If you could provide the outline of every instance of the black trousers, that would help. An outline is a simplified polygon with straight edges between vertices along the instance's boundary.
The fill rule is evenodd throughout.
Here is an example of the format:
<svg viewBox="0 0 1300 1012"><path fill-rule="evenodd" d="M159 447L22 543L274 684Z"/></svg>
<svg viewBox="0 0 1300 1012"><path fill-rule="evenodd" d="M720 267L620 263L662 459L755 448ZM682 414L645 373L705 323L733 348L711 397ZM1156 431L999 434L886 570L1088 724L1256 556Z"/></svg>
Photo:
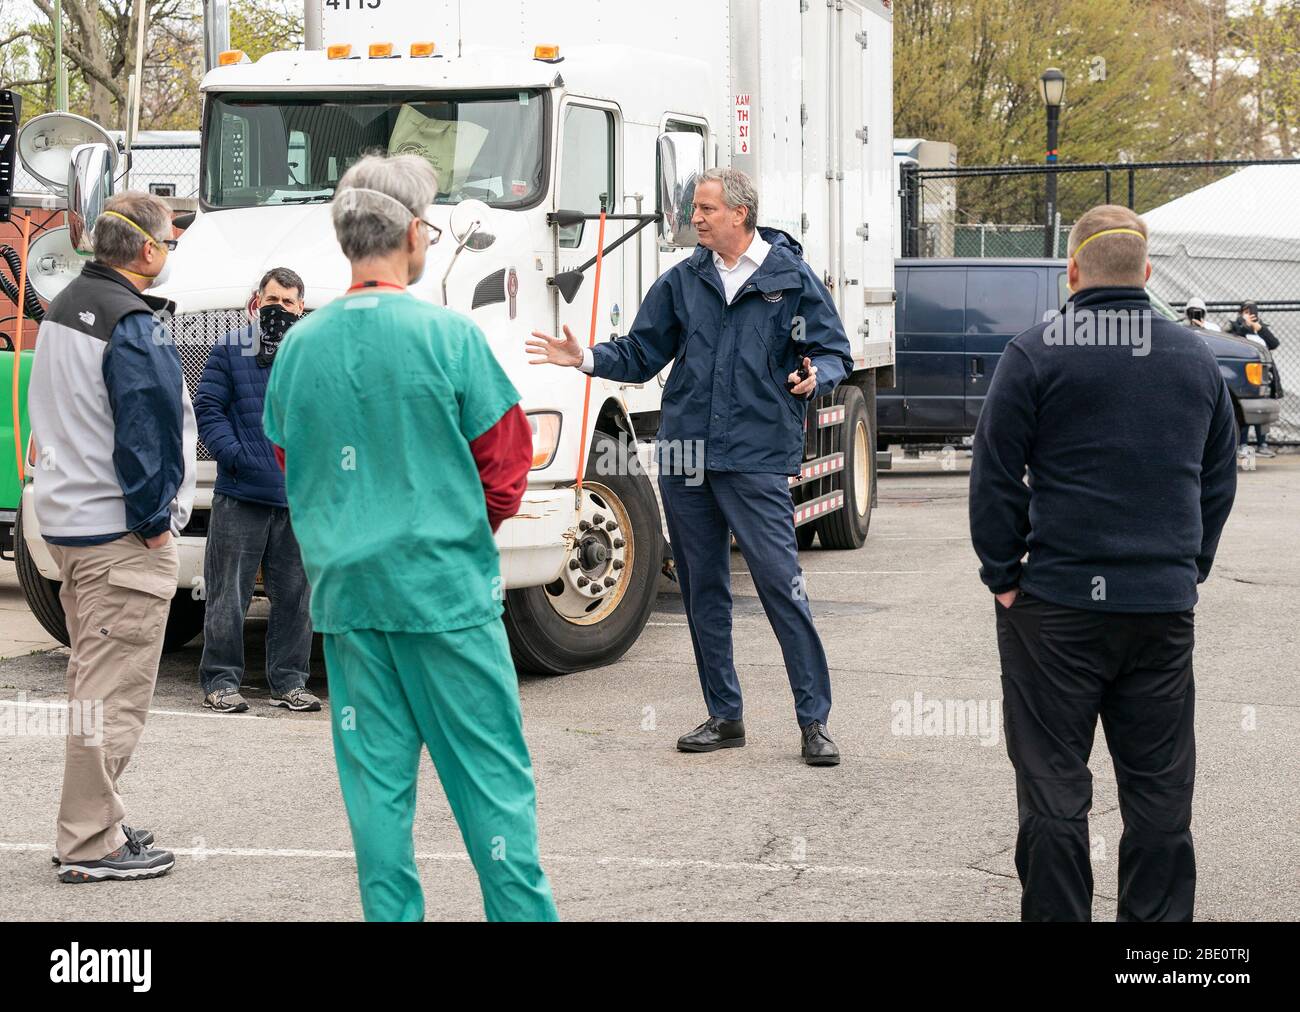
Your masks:
<svg viewBox="0 0 1300 1012"><path fill-rule="evenodd" d="M1087 820L1092 801L1092 777L1087 765L1099 715L1116 772L1123 831L1118 850L1118 921L1191 921L1194 901L1195 864L1190 822L1195 771L1193 666L1194 612L1150 614L1107 613L1056 605L1022 592L1009 609L994 601L1002 672L1004 724L1008 753L1016 773L1019 826L1015 861L1022 887L1022 921L1085 921L1091 918L1093 883Z"/></svg>

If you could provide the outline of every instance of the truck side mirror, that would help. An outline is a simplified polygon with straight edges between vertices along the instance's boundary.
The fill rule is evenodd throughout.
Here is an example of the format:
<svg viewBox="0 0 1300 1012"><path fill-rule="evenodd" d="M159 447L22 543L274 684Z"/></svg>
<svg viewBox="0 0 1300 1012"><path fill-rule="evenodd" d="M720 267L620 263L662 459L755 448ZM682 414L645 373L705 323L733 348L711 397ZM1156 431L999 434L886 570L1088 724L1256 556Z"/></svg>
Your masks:
<svg viewBox="0 0 1300 1012"><path fill-rule="evenodd" d="M676 247L694 247L698 242L698 236L691 222L694 192L697 179L704 171L704 138L696 132L672 131L659 135L657 147L659 168L658 193L658 206L663 215L659 228L661 241Z"/></svg>
<svg viewBox="0 0 1300 1012"><path fill-rule="evenodd" d="M92 143L79 145L71 151L68 181L68 225L70 242L78 253L88 254L93 251L91 236L95 222L102 212L105 204L113 192L113 172L116 160L115 155L106 144Z"/></svg>

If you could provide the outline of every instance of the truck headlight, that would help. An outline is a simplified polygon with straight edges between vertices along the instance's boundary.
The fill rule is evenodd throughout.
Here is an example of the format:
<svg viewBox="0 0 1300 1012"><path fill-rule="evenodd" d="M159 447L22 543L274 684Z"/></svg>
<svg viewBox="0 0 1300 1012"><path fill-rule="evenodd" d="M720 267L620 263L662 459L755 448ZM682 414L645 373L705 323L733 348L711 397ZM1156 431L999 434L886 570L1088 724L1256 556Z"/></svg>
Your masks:
<svg viewBox="0 0 1300 1012"><path fill-rule="evenodd" d="M561 428L561 415L557 412L534 412L527 415L532 433L533 443L533 456L531 469L536 470L548 466L555 454L558 445Z"/></svg>
<svg viewBox="0 0 1300 1012"><path fill-rule="evenodd" d="M1262 362L1250 362L1245 365L1245 376L1248 382L1255 386L1261 386L1263 382L1263 366Z"/></svg>

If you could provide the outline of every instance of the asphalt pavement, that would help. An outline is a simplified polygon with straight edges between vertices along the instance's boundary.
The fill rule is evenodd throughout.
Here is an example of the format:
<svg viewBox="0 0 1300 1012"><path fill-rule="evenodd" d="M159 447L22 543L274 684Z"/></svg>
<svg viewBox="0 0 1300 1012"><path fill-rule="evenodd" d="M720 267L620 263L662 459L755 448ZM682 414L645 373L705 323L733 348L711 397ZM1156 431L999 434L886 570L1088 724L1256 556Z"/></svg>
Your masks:
<svg viewBox="0 0 1300 1012"><path fill-rule="evenodd" d="M1009 920L1018 917L1019 891L1012 860L1016 826L1014 783L1003 740L992 598L980 583L967 535L965 460L907 462L908 470L883 476L868 545L856 552L808 551L802 555L809 593L831 664L835 700L829 727L845 758L835 769L805 767L781 657L739 553L733 553L736 659L745 693L748 746L706 755L676 753L674 740L705 717L679 596L666 591L636 647L615 665L562 677L521 679L525 726L537 776L542 853L562 919L862 919ZM28 615L9 562L0 565L0 707L24 718L0 725L0 919L352 919L361 916L349 835L334 768L327 714L292 714L270 707L263 674L264 605L248 621L248 715L220 716L202 709L196 674L200 642L165 658L145 735L121 784L130 819L179 855L175 871L158 881L73 887L56 882L50 863L64 742L32 715L57 715L66 660ZM1241 475L1238 501L1198 608L1197 705L1198 774L1193 825L1199 870L1196 915L1202 920L1294 919L1300 916L1300 711L1298 622L1300 611L1300 455L1284 455ZM426 757L416 821L416 844L429 918L480 919L481 900L454 821ZM1113 919L1120 822L1113 775L1100 730L1091 766L1096 780L1091 824L1097 919ZM945 727L924 719L929 702L947 714ZM317 655L311 688L324 693L324 667Z"/></svg>

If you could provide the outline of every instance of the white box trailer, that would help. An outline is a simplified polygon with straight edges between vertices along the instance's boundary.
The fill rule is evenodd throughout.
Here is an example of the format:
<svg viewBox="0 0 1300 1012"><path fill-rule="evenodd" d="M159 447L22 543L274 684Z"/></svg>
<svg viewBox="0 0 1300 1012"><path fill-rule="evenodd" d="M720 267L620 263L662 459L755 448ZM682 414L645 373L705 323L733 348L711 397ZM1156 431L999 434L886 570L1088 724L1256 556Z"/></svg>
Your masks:
<svg viewBox="0 0 1300 1012"><path fill-rule="evenodd" d="M465 314L480 326L523 399L535 432L535 463L521 510L498 532L510 640L521 668L562 673L611 662L632 646L652 611L666 552L653 476L637 463L657 431L663 375L640 386L593 380L588 404L578 373L528 365L523 341L534 328L588 334L595 298L598 341L626 335L648 285L695 249L687 220L694 174L713 163L741 167L756 177L761 223L790 232L831 291L851 341L855 370L845 385L809 410L803 473L790 481L801 543L856 548L867 534L875 486L875 388L893 383L892 16L888 0L668 0L649 7L628 0L448 2L424 0L307 0L307 50L269 54L252 63L237 56L204 76L200 208L177 248L165 294L179 304L173 327L189 383L196 383L212 343L248 319L245 308L257 280L270 266L290 266L305 278L309 311L342 294L351 275L333 236L328 205L341 172L366 150L418 150L438 166L444 189L426 216L447 232L412 293ZM181 577L169 645L198 632L204 537L216 466L203 458L194 520L181 537ZM596 222L556 212L598 213L603 194L610 213L600 291L588 268L575 295L564 283L596 255ZM59 576L30 516L24 544L47 595ZM661 212L666 220L635 233L635 215Z"/></svg>

